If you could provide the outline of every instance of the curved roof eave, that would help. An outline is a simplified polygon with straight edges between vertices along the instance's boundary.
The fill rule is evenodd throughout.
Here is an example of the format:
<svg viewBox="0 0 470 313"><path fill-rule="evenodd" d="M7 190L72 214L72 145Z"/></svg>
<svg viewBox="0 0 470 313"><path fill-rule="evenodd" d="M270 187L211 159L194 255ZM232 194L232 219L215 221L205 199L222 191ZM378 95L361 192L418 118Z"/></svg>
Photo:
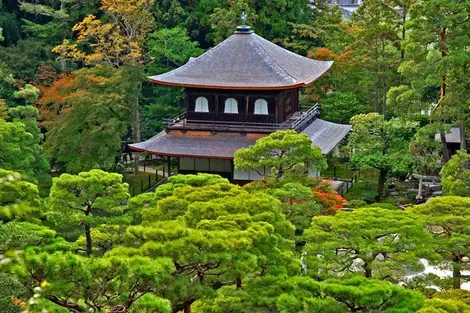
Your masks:
<svg viewBox="0 0 470 313"><path fill-rule="evenodd" d="M180 83L162 80L157 79L155 78L161 75L149 76L148 81L161 85L170 86L190 88L213 89L222 89L245 90L282 90L300 88L307 86L319 79L327 72L334 62L332 61L322 61L328 64L327 65L323 72L319 75L317 73L305 81L295 84L290 85L268 86L247 86L213 85L194 84L184 83Z"/></svg>

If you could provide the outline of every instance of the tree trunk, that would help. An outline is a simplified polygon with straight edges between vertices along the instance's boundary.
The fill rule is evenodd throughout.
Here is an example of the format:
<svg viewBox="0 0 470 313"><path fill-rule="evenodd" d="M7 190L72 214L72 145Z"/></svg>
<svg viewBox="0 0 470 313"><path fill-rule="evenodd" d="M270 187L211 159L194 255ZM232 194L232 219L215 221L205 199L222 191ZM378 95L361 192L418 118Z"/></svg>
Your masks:
<svg viewBox="0 0 470 313"><path fill-rule="evenodd" d="M446 135L444 131L442 130L440 130L440 138L442 146L442 159L443 163L445 163L450 160L450 155L447 144Z"/></svg>
<svg viewBox="0 0 470 313"><path fill-rule="evenodd" d="M384 169L380 169L378 184L377 191L377 200L379 200L383 197L386 178L388 171L389 170Z"/></svg>
<svg viewBox="0 0 470 313"><path fill-rule="evenodd" d="M461 272L460 257L458 256L454 256L452 260L453 280L453 288L456 289L460 289L461 287Z"/></svg>
<svg viewBox="0 0 470 313"><path fill-rule="evenodd" d="M460 150L466 151L467 150L466 137L466 130L465 123L462 121L460 125Z"/></svg>
<svg viewBox="0 0 470 313"><path fill-rule="evenodd" d="M242 282L241 278L237 277L239 278L236 278L236 290L243 290Z"/></svg>
<svg viewBox="0 0 470 313"><path fill-rule="evenodd" d="M404 25L406 22L407 12L406 7L403 7L402 18L402 36L401 41L403 42L406 38L406 30ZM402 45L401 48L401 60L403 61L405 57L405 50Z"/></svg>
<svg viewBox="0 0 470 313"><path fill-rule="evenodd" d="M367 278L372 278L372 269L368 266L370 266L370 264L365 262L364 266L365 276Z"/></svg>
<svg viewBox="0 0 470 313"><path fill-rule="evenodd" d="M89 224L88 223L84 223L86 240L86 252L88 257L90 257L92 253L92 243L91 232L91 228Z"/></svg>
<svg viewBox="0 0 470 313"><path fill-rule="evenodd" d="M191 308L192 302L188 302L190 303L186 303L184 304L184 308L183 312L186 313L191 313Z"/></svg>
<svg viewBox="0 0 470 313"><path fill-rule="evenodd" d="M137 87L137 93L134 101L132 105L131 104L132 126L132 139L133 143L137 143L141 141L140 128L140 114L139 109L140 105L139 102L139 98L142 87L142 82L139 82L138 86ZM136 176L139 171L138 160L138 154L136 153L137 154L134 170Z"/></svg>
<svg viewBox="0 0 470 313"><path fill-rule="evenodd" d="M444 64L441 76L440 95L439 104L437 104L441 106L441 112L442 110L442 103L446 94L446 89L447 85L446 78L446 69ZM443 162L446 163L450 159L450 155L448 150L447 143L445 136L445 134L441 129L440 133L441 145L442 143ZM442 59L447 56L446 49L446 28L445 26L439 34L440 38L439 45ZM440 114L439 122L443 124L442 113L438 113Z"/></svg>

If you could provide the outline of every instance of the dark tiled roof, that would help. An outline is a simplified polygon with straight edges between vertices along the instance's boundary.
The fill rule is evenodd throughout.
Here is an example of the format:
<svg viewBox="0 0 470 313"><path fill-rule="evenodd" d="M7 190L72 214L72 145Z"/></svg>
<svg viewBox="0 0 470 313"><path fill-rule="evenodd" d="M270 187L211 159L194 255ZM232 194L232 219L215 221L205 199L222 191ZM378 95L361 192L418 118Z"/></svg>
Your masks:
<svg viewBox="0 0 470 313"><path fill-rule="evenodd" d="M132 150L144 151L159 155L173 156L204 157L209 158L232 159L236 150L247 147L254 144L258 138L265 136L267 134L247 134L245 137L238 133L221 132L214 135L206 131L189 131L184 134L179 131L172 131L166 134L164 131L144 142L128 145Z"/></svg>
<svg viewBox="0 0 470 313"><path fill-rule="evenodd" d="M143 151L158 155L173 156L200 157L226 159L232 159L236 150L247 147L254 144L256 140L267 135L267 134L248 133L245 137L237 133L221 132L213 135L209 132L201 131L189 131L184 134L179 131L173 131L169 133L162 132L144 142L128 145L132 150ZM347 134L352 126L332 123L323 120L317 119L303 131L312 139L312 145L318 145L324 154L329 153Z"/></svg>
<svg viewBox="0 0 470 313"><path fill-rule="evenodd" d="M333 62L313 60L296 54L278 46L263 38L253 33L238 34L236 33L215 47L209 50L200 56L189 61L185 65L164 74L148 77L151 81L161 84L188 87L237 89L283 89L297 87L301 87L314 81L329 69Z"/></svg>
<svg viewBox="0 0 470 313"><path fill-rule="evenodd" d="M320 119L316 119L313 123L306 128L303 132L307 134L311 139L313 145L318 145L321 149L323 154L327 154L333 150L338 144L348 133L352 127L351 125L338 124L326 121Z"/></svg>

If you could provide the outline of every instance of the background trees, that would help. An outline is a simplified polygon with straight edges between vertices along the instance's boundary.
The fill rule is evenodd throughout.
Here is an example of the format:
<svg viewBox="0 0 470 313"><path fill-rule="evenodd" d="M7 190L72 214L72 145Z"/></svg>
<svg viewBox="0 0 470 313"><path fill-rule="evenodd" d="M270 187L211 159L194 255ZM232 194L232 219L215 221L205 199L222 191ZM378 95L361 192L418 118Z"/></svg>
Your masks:
<svg viewBox="0 0 470 313"><path fill-rule="evenodd" d="M443 187L444 193L448 195L463 196L470 196L470 155L463 151L464 150L459 150L443 167L440 173L442 180Z"/></svg>
<svg viewBox="0 0 470 313"><path fill-rule="evenodd" d="M61 86L52 86L51 92L58 91L54 98L41 101L41 110L49 113L44 124L49 130L46 136L45 150L53 165L73 173L94 168L109 169L114 169L121 153L122 139L127 133L130 123L127 91L133 88L135 76L125 69L116 69L103 65L88 69L83 69L75 73L73 78L63 78L64 82Z"/></svg>
<svg viewBox="0 0 470 313"><path fill-rule="evenodd" d="M350 144L354 151L351 161L361 168L374 168L379 170L378 193L379 199L383 194L385 181L388 174L392 172L403 173L407 173L410 169L413 161L409 152L409 144L418 126L416 122L396 118L386 121L384 116L377 113L355 115L351 120L353 128L350 138Z"/></svg>

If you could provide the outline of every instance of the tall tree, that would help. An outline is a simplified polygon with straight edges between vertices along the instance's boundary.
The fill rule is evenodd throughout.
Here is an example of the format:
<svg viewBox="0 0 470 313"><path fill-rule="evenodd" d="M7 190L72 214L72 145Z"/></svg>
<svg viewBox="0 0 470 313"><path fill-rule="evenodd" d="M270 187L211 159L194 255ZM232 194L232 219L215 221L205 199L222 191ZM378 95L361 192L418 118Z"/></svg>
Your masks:
<svg viewBox="0 0 470 313"><path fill-rule="evenodd" d="M76 173L94 168L107 169L114 169L121 153L122 141L127 132L130 123L128 102L129 98L129 90L134 89L135 77L131 71L125 68L115 69L107 65L100 65L93 68L80 70L74 73L74 78L63 78L60 84L53 84L50 91L58 90L56 95L40 101L40 110L49 113L43 115L46 120L43 124L48 130L44 147L46 154L50 159L52 165L64 168L69 172ZM48 90L46 95L51 94Z"/></svg>
<svg viewBox="0 0 470 313"><path fill-rule="evenodd" d="M144 43L154 24L154 19L150 9L155 0L134 0L130 1L124 0L101 0L101 9L107 18L99 19L93 15L89 15L71 29L78 33L77 42L73 43L68 40L64 40L63 44L56 47L52 50L59 54L61 58L84 61L86 64L107 63L115 67L119 67L126 64L139 68L144 60ZM139 99L143 79L139 75L133 79L134 87L128 99L128 105L131 110L132 124L132 136L133 142L140 142L140 134Z"/></svg>
<svg viewBox="0 0 470 313"><path fill-rule="evenodd" d="M357 165L361 168L375 169L379 170L378 190L377 190L379 198L383 196L385 182L388 174L393 172L402 173L406 173L412 168L413 160L409 151L409 144L419 123L396 118L387 121L383 116L377 113L355 115L351 120L353 127L352 133L350 137L350 146L354 149L354 153L351 159L353 163Z"/></svg>
<svg viewBox="0 0 470 313"><path fill-rule="evenodd" d="M415 162L415 168L417 172L426 175L437 175L438 170L441 169L442 147L439 141L435 140L435 137L439 132L440 125L436 123L432 123L422 127L418 130L410 144L410 151Z"/></svg>
<svg viewBox="0 0 470 313"><path fill-rule="evenodd" d="M293 130L278 131L269 135L269 136L258 139L254 145L250 147L237 150L235 154L234 163L236 168L242 170L253 170L258 172L262 176L266 176L259 171L265 166L268 172L266 177L277 178L275 179L283 178L290 175L303 174L308 170L320 171L327 167L326 162L319 147L313 146L310 138L305 134L299 134Z"/></svg>
<svg viewBox="0 0 470 313"><path fill-rule="evenodd" d="M410 98L413 102L428 104L426 109L431 108L431 104L437 105L437 108L433 108L433 119L441 124L456 122L462 126L462 139L465 138L465 118L467 109L468 93L462 95L462 90L468 88L469 83L467 71L470 58L466 50L470 41L467 35L470 30L470 4L466 1L451 1L434 0L430 1L417 1L410 8L410 19L406 26L409 30L409 35L403 44L407 56L400 66L400 72L409 78L410 83L399 87L394 97L402 97L403 102ZM450 157L447 148L444 128L440 132L443 151L443 158L446 162ZM432 97L427 96L430 90L435 91ZM465 144L465 140L462 140L462 148Z"/></svg>
<svg viewBox="0 0 470 313"><path fill-rule="evenodd" d="M171 29L160 29L149 35L149 39L147 40L148 50L147 54L150 60L148 66L149 72L157 74L169 71L182 65L189 61L190 57L197 57L203 53L202 49L198 47L198 43L190 40L184 29L178 27Z"/></svg>
<svg viewBox="0 0 470 313"><path fill-rule="evenodd" d="M361 81L363 87L366 83L374 91L371 95L370 102L376 112L380 112L384 114L386 110L386 94L390 86L393 85L396 77L396 70L399 64L399 52L400 46L398 34L398 25L396 19L396 9L385 1L379 0L371 0L363 3L354 13L352 18L355 34L355 41L353 45L354 52L360 60L361 65L367 68L371 74Z"/></svg>

